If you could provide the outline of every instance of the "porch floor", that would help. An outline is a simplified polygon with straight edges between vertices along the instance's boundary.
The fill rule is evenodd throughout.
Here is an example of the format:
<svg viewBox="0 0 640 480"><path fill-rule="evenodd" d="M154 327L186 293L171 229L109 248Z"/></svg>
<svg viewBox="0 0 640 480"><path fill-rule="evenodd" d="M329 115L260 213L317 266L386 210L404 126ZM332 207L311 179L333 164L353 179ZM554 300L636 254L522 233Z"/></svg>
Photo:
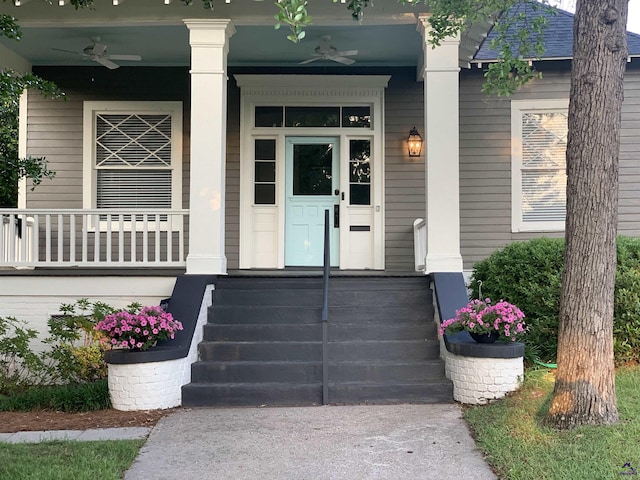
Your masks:
<svg viewBox="0 0 640 480"><path fill-rule="evenodd" d="M186 273L185 268L156 268L150 267L128 268L91 268L69 267L64 268L56 267L18 268L0 267L0 276L83 276L147 276L176 277ZM283 269L252 269L242 270L236 269L228 270L227 275L234 277L259 277L263 276L274 277L321 277L323 273L322 267L292 267ZM330 271L331 277L351 277L355 276L370 277L397 277L424 276L425 273L406 270L341 270L333 267Z"/></svg>

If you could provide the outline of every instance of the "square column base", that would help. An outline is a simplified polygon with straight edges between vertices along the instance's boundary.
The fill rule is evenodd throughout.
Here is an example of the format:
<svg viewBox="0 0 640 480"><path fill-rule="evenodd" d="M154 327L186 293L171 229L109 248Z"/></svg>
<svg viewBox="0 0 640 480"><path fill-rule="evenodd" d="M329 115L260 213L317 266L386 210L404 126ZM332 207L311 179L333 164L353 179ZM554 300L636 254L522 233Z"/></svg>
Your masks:
<svg viewBox="0 0 640 480"><path fill-rule="evenodd" d="M463 272L463 263L461 255L433 254L427 254L425 262L426 268L424 273L441 272Z"/></svg>
<svg viewBox="0 0 640 480"><path fill-rule="evenodd" d="M227 275L227 261L226 257L220 257L201 255L187 255L186 264L186 274L216 274Z"/></svg>

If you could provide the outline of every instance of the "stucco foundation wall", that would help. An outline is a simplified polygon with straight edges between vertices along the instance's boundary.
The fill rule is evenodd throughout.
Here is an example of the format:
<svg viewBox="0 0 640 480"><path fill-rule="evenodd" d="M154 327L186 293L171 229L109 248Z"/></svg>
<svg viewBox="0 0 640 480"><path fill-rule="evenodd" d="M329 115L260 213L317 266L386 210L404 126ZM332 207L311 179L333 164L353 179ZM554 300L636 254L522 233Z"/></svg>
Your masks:
<svg viewBox="0 0 640 480"><path fill-rule="evenodd" d="M74 303L81 298L87 298L91 301L100 301L116 307L124 307L133 302L138 302L144 305L158 305L161 299L171 296L176 277L140 277L130 276L126 277L94 276L71 277L39 276L26 275L22 276L2 276L0 278L0 317L12 316L28 323L29 327L38 330L40 340L47 337L47 322L50 316L60 313L60 305ZM45 346L41 343L36 343L34 349L41 352Z"/></svg>

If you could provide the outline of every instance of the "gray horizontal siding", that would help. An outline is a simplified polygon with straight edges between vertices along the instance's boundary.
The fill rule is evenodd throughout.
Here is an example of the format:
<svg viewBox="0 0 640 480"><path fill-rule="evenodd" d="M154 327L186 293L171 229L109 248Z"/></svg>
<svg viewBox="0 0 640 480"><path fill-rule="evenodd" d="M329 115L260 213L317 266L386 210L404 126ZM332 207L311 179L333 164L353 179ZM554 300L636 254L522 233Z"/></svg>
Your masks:
<svg viewBox="0 0 640 480"><path fill-rule="evenodd" d="M406 271L414 271L413 222L416 218L425 218L425 180L424 157L409 159L406 152L406 139L411 128L415 126L424 135L424 127L423 84L415 81L415 72L407 71L393 75L385 92L385 221L386 225L385 240L385 262L387 270Z"/></svg>
<svg viewBox="0 0 640 480"><path fill-rule="evenodd" d="M508 243L540 237L563 237L565 232L537 232L513 233L511 226L511 99L518 100L569 98L570 72L548 72L510 98L500 98L488 97L481 93L482 77L462 73L460 96L460 135L461 247L465 268L470 268L474 262L481 260ZM625 99L622 116L620 167L620 196L618 226L620 234L638 236L640 232L640 71L628 71L625 80Z"/></svg>

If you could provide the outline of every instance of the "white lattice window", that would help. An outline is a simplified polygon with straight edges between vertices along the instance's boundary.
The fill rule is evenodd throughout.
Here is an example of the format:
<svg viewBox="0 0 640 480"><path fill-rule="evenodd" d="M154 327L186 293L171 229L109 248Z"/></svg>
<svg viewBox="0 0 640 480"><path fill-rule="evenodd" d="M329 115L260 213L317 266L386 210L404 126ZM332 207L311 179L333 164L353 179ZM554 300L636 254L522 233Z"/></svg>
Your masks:
<svg viewBox="0 0 640 480"><path fill-rule="evenodd" d="M181 162L182 106L180 102L85 102L85 164L84 205L89 208L158 209L180 208L181 190Z"/></svg>
<svg viewBox="0 0 640 480"><path fill-rule="evenodd" d="M512 101L512 226L514 231L547 231L564 229L566 210L566 170L567 122L567 100L554 100L550 101Z"/></svg>

